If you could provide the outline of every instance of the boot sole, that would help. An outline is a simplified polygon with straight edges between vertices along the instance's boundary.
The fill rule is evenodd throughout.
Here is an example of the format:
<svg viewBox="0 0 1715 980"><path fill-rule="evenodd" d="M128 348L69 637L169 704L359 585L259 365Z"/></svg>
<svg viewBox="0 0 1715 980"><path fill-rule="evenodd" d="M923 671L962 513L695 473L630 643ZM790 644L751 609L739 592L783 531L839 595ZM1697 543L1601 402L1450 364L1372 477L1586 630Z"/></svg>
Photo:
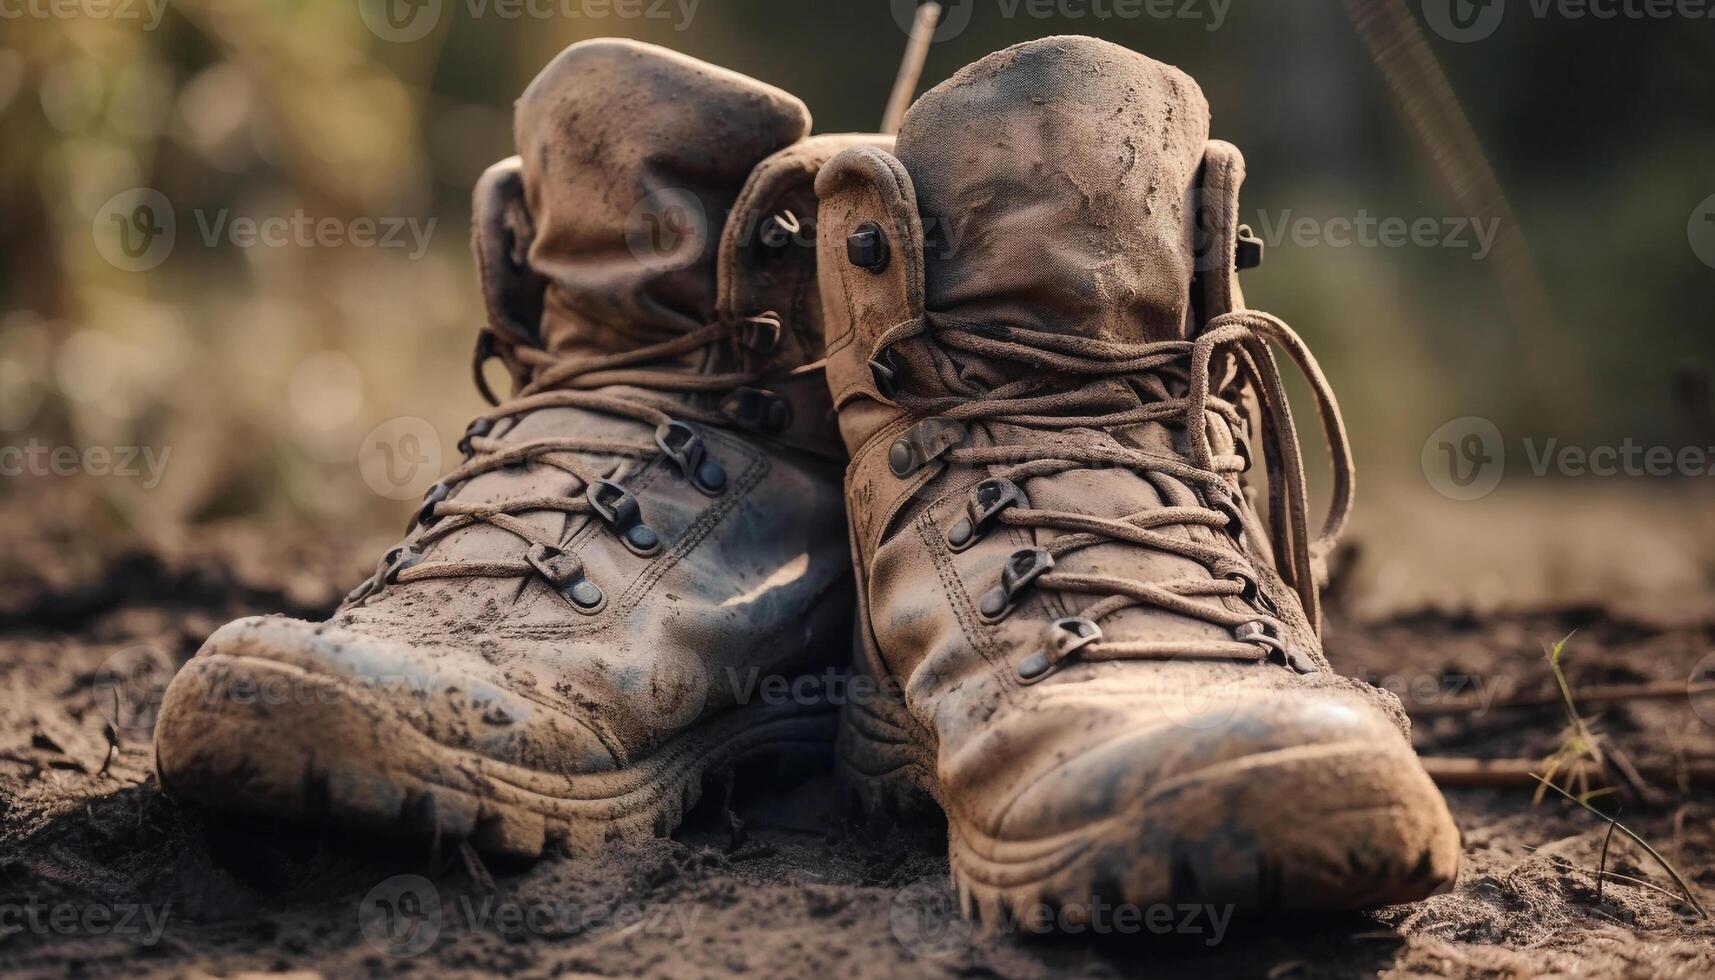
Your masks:
<svg viewBox="0 0 1715 980"><path fill-rule="evenodd" d="M1165 782L1124 810L1052 839L997 840L960 821L939 790L930 741L900 705L883 702L875 706L846 706L835 756L842 781L875 828L938 810L947 817L950 868L964 914L999 930L1013 929L1063 909L1211 905L1251 910L1315 910L1360 909L1419 900L1450 888L1461 852L1458 831L1441 796L1413 754L1379 753L1371 742L1334 743L1253 755L1205 768ZM1212 828L1225 814L1276 814L1274 821L1252 821L1247 832L1190 837L1175 828ZM1311 788L1337 786L1339 806L1321 805Z"/></svg>
<svg viewBox="0 0 1715 980"><path fill-rule="evenodd" d="M569 776L534 770L435 742L365 688L270 660L226 655L195 657L176 677L161 708L162 728L156 743L157 769L164 788L184 798L228 810L438 842L468 842L485 854L534 859L551 840L585 854L612 842L667 836L700 797L705 775L759 757L777 758L785 766L825 760L834 734L836 715L823 705L742 705L682 733L621 770ZM230 691L293 690L291 713L233 700Z"/></svg>

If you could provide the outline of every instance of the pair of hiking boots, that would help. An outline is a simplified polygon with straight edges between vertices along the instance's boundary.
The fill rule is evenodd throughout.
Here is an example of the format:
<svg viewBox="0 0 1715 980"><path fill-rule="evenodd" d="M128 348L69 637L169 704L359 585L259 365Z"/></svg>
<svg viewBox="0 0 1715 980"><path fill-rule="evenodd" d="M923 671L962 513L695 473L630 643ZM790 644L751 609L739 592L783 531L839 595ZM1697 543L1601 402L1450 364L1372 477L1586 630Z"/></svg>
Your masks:
<svg viewBox="0 0 1715 980"><path fill-rule="evenodd" d="M488 312L478 358L503 361L516 391L469 426L461 465L430 490L404 539L326 624L252 617L221 628L170 685L157 722L158 771L168 790L214 806L472 844L486 852L534 857L551 837L575 851L672 830L711 772L758 755L814 763L834 739L838 771L873 817L938 807L948 819L951 868L967 910L999 915L1040 902L1217 902L1249 907L1360 907L1422 898L1451 881L1460 847L1448 810L1408 746L1405 716L1392 696L1331 672L1319 645L1318 575L1351 502L1351 464L1334 396L1303 343L1279 319L1244 308L1236 277L1255 247L1236 224L1241 154L1208 136L1209 108L1185 74L1101 40L1059 36L1008 48L970 66L917 101L897 136L812 136L804 104L769 85L650 46L607 39L569 47L532 82L516 107L516 157L489 169L475 190L474 245ZM1319 535L1310 528L1303 464L1274 349L1308 377L1335 463L1334 504ZM839 698L820 679L850 669Z"/></svg>

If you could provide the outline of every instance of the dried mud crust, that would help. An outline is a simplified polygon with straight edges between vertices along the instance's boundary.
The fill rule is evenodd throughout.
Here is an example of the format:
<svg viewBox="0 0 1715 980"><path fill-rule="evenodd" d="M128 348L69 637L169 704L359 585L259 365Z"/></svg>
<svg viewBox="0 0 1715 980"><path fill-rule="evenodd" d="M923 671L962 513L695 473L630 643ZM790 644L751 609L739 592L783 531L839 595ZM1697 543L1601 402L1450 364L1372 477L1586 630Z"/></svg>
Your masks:
<svg viewBox="0 0 1715 980"><path fill-rule="evenodd" d="M1372 913L1227 921L1193 920L1185 933L988 938L947 916L958 904L948 882L944 827L859 825L833 777L752 770L715 780L672 840L650 840L574 857L552 847L535 865L486 864L450 846L303 830L257 818L209 814L163 795L155 785L145 717L124 717L112 745L101 665L139 647L181 665L213 629L236 615L273 611L318 616L363 569L317 541L240 527L215 529L187 547L79 544L71 531L49 546L33 528L15 548L0 629L0 973L32 975L218 975L304 971L332 976L458 975L1111 976L1528 976L1715 976L1715 930L1659 892L1624 879L1595 880L1606 827L1586 814L1517 790L1455 789L1448 798L1465 840L1457 888L1425 902ZM1463 684L1550 690L1540 643L1580 630L1566 654L1574 685L1682 679L1715 648L1715 623L1697 616L1644 620L1620 610L1589 608L1480 619L1429 614L1361 624L1335 618L1328 648L1338 667L1407 691ZM1414 741L1425 754L1537 758L1551 751L1564 718L1553 706L1419 720ZM1680 699L1592 707L1600 727L1640 765L1715 753L1715 705L1708 723ZM1696 790L1654 803L1628 803L1625 820L1679 866L1706 901L1715 896L1715 796ZM374 910L433 895L439 926L419 953L376 941ZM1673 886L1635 846L1614 839L1608 870L1667 889ZM56 928L53 910L72 909L80 922ZM257 564L258 541L278 560Z"/></svg>

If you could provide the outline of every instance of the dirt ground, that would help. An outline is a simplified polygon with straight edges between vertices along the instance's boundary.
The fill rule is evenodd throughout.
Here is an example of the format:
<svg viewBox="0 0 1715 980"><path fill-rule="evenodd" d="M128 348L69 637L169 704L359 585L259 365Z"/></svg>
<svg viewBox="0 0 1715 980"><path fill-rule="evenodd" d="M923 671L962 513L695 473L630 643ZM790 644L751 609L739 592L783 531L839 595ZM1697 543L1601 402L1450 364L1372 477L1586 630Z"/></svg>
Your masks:
<svg viewBox="0 0 1715 980"><path fill-rule="evenodd" d="M1456 890L1421 904L1371 913L1230 920L1171 909L1122 935L989 938L953 916L940 828L878 830L854 825L831 779L744 771L717 782L675 838L591 857L552 856L530 867L486 866L469 855L205 814L161 794L153 781L147 711L126 711L112 678L173 669L227 618L260 611L319 617L363 574L362 559L314 542L342 539L239 526L148 546L97 518L49 521L14 501L0 508L6 562L0 568L0 972L45 976L214 975L430 976L501 973L535 976L1244 976L1715 977L1715 928L1674 897L1674 883L1638 846L1614 834L1602 883L1597 877L1608 824L1553 797L1533 806L1529 788L1449 789L1467 852ZM1444 711L1450 699L1474 699L1477 709L1419 718L1415 739L1424 755L1539 759L1552 752L1567 721L1562 707L1499 708L1492 698L1554 690L1541 647L1576 630L1564 658L1574 687L1686 679L1700 663L1715 665L1715 614L1693 607L1648 616L1595 606L1541 609L1480 619L1438 612L1359 619L1337 602L1327 645L1338 667L1393 687L1417 713ZM1622 819L1674 863L1705 904L1715 900L1715 795L1683 785L1687 771L1715 758L1715 697L1694 704L1683 696L1586 706L1596 728L1646 780L1618 801Z"/></svg>

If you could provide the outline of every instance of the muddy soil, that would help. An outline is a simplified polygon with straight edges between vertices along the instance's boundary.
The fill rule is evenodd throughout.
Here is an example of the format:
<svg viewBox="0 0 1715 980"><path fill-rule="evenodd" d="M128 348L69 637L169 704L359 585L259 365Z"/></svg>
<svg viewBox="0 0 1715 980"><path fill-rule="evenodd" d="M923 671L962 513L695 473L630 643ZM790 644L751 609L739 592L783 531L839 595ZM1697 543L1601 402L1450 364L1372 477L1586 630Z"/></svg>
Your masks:
<svg viewBox="0 0 1715 980"><path fill-rule="evenodd" d="M174 669L225 619L258 611L322 616L363 573L362 557L319 542L351 539L253 526L217 527L186 541L145 543L96 519L53 522L0 506L7 560L0 574L0 971L28 975L581 976L1353 976L1715 977L1715 928L1673 895L1677 887L1644 851L1591 814L1551 797L1534 806L1530 788L1450 788L1449 798L1464 835L1466 859L1455 890L1421 904L1358 914L1228 919L1217 909L1148 910L1120 934L988 937L954 916L939 827L868 828L854 823L831 779L744 771L719 778L675 838L590 857L551 856L528 868L484 864L469 853L308 830L202 812L161 794L153 779L147 711L126 705L114 678ZM1337 667L1392 686L1420 714L1414 739L1424 755L1540 759L1552 753L1568 720L1562 706L1499 707L1497 698L1554 691L1542 645L1577 630L1564 655L1574 687L1684 680L1715 651L1715 617L1696 610L1643 617L1617 607L1550 608L1483 618L1432 612L1362 620L1336 612L1328 642ZM1683 696L1587 706L1606 744L1645 778L1601 802L1657 848L1705 903L1715 900L1715 796L1688 774L1715 757L1715 698L1694 704ZM1461 697L1477 708L1433 716Z"/></svg>

